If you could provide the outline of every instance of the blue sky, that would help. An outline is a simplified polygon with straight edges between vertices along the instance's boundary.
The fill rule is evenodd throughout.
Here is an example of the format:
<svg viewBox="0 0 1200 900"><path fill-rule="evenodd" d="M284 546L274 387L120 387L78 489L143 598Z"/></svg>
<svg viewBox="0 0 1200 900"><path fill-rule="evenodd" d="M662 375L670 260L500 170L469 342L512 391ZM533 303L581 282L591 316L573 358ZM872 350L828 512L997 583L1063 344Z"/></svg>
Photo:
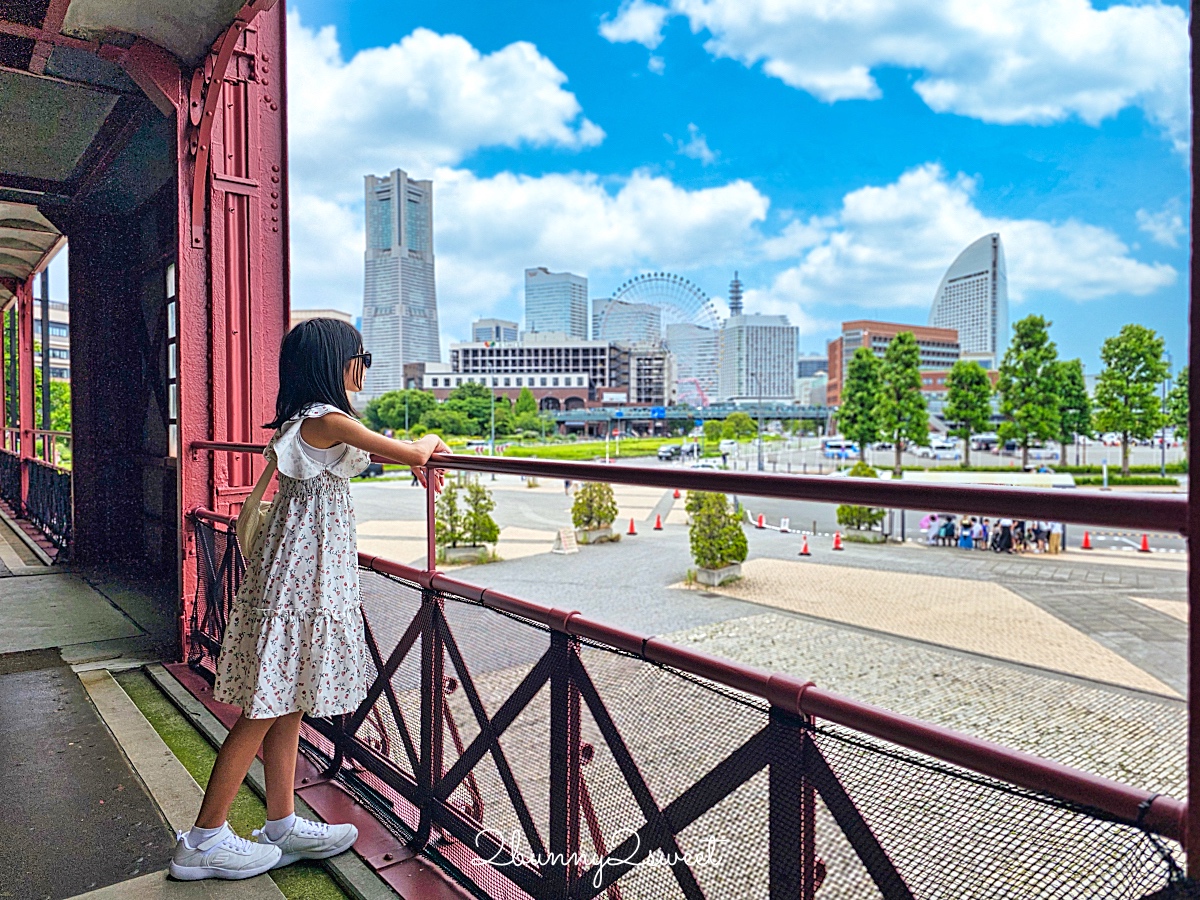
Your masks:
<svg viewBox="0 0 1200 900"><path fill-rule="evenodd" d="M663 268L686 276L720 300L736 268L746 286L749 311L785 313L802 329L801 348L821 352L841 320L866 317L924 324L940 276L958 251L987 231L1000 230L1008 255L1012 320L1033 312L1050 317L1062 356L1080 356L1096 372L1100 342L1133 320L1163 332L1176 359L1185 353L1188 188L1186 19L1181 7L1152 3L1091 5L1085 0L997 0L984 16L954 2L909 4L864 0L829 13L815 0L664 0L660 2L342 2L299 0L290 4L289 54L294 306L362 309L362 174L398 168L435 180L435 239L443 345L466 338L469 320L485 314L520 319L522 267L539 264L589 275L592 297L608 296L629 275Z"/></svg>

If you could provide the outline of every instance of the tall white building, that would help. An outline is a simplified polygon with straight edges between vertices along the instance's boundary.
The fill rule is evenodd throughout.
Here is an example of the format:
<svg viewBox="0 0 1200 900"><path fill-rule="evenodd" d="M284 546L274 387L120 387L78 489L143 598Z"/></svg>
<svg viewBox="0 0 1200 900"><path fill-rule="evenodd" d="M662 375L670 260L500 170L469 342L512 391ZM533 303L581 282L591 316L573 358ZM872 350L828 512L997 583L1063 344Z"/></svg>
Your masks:
<svg viewBox="0 0 1200 900"><path fill-rule="evenodd" d="M721 401L738 401L777 400L791 402L794 396L798 329L790 325L786 316L736 315L728 319L719 334L719 364L718 397Z"/></svg>
<svg viewBox="0 0 1200 900"><path fill-rule="evenodd" d="M1000 234L992 233L978 239L961 252L946 272L937 290L928 321L929 326L956 329L963 356L978 360L988 368L996 368L1008 342L1008 307L1006 262Z"/></svg>
<svg viewBox="0 0 1200 900"><path fill-rule="evenodd" d="M366 249L362 329L365 349L373 354L373 367L367 372L362 397L369 398L403 387L404 364L441 361L433 244L432 181L411 179L398 168L385 177L365 176Z"/></svg>
<svg viewBox="0 0 1200 900"><path fill-rule="evenodd" d="M592 339L628 343L646 343L662 345L662 311L658 306L611 299L592 299Z"/></svg>
<svg viewBox="0 0 1200 900"><path fill-rule="evenodd" d="M675 358L679 401L698 405L718 401L719 332L712 329L689 323L668 323L665 330L666 347Z"/></svg>
<svg viewBox="0 0 1200 900"><path fill-rule="evenodd" d="M557 332L582 340L588 340L588 279L568 272L553 273L542 267L525 269L525 331L530 332Z"/></svg>
<svg viewBox="0 0 1200 900"><path fill-rule="evenodd" d="M514 322L492 318L487 318L474 321L472 325L472 342L494 341L505 342L514 342L518 340L518 324Z"/></svg>

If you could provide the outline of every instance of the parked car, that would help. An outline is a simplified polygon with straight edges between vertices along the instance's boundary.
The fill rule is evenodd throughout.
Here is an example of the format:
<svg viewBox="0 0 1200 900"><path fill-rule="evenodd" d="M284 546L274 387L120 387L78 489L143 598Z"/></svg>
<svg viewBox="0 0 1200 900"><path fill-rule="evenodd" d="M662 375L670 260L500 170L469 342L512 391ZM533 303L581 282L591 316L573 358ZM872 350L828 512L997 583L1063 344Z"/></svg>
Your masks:
<svg viewBox="0 0 1200 900"><path fill-rule="evenodd" d="M659 447L657 451L657 456L659 460L671 460L679 458L682 453L682 448L677 444L667 444Z"/></svg>
<svg viewBox="0 0 1200 900"><path fill-rule="evenodd" d="M363 477L378 477L384 475L384 469L382 464L377 462L371 462L365 470L361 473Z"/></svg>
<svg viewBox="0 0 1200 900"><path fill-rule="evenodd" d="M936 459L961 459L958 442L939 438L933 438L928 445L917 447L914 454L921 458Z"/></svg>
<svg viewBox="0 0 1200 900"><path fill-rule="evenodd" d="M999 437L994 433L984 433L986 434L973 435L970 440L971 449L974 450L990 452L995 450L999 443Z"/></svg>
<svg viewBox="0 0 1200 900"><path fill-rule="evenodd" d="M738 441L731 439L722 439L719 444L719 451L723 454L733 454L737 452L739 447Z"/></svg>
<svg viewBox="0 0 1200 900"><path fill-rule="evenodd" d="M701 459L691 464L690 468L695 469L720 470L721 467L720 463L713 459Z"/></svg>

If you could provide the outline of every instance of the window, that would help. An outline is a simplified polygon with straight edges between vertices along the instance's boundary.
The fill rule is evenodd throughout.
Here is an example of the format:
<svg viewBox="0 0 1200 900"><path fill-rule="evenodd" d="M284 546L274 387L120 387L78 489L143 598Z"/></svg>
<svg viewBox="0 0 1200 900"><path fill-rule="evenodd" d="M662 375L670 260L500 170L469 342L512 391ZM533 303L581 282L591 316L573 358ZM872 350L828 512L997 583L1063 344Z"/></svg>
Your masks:
<svg viewBox="0 0 1200 900"><path fill-rule="evenodd" d="M70 376L70 370L68 369L57 368L51 367L50 372L50 376L52 379L63 380L68 380Z"/></svg>
<svg viewBox="0 0 1200 900"><path fill-rule="evenodd" d="M557 387L558 385L559 387L559 378L555 376L552 380L552 385Z"/></svg>
<svg viewBox="0 0 1200 900"><path fill-rule="evenodd" d="M511 383L511 379L509 377L505 377L503 381L504 385L504 386L508 387Z"/></svg>
<svg viewBox="0 0 1200 900"><path fill-rule="evenodd" d="M546 386L548 380L544 377L540 377L540 386Z"/></svg>
<svg viewBox="0 0 1200 900"><path fill-rule="evenodd" d="M50 359L63 359L65 360L70 358L70 353L68 349L50 348Z"/></svg>
<svg viewBox="0 0 1200 900"><path fill-rule="evenodd" d="M516 385L519 387L523 385L523 378L521 377L517 377L516 380Z"/></svg>
<svg viewBox="0 0 1200 900"><path fill-rule="evenodd" d="M69 337L69 327L64 324L59 324L51 323L49 327L49 335L57 337Z"/></svg>

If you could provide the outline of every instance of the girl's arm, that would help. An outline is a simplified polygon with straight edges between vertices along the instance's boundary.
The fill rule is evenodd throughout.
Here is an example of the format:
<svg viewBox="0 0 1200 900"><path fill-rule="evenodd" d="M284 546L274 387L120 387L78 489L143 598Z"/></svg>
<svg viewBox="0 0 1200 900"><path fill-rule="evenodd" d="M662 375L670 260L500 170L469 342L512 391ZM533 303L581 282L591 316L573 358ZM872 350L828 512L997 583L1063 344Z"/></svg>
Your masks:
<svg viewBox="0 0 1200 900"><path fill-rule="evenodd" d="M417 441L401 441L386 437L367 428L358 421L346 415L333 413L317 418L310 418L301 423L301 432L304 440L314 447L323 448L339 443L344 443L413 467L424 466L433 453L449 453L450 449L436 434L429 434Z"/></svg>

